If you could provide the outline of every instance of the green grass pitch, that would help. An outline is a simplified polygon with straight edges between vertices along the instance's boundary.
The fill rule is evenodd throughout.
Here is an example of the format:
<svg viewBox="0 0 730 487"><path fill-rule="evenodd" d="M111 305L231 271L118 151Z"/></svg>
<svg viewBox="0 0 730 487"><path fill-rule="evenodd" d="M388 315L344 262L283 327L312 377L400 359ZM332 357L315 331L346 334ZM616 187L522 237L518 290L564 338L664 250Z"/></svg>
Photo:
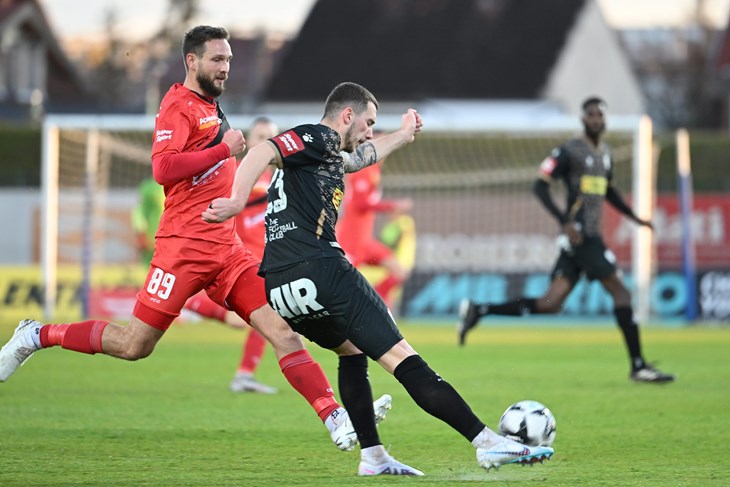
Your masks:
<svg viewBox="0 0 730 487"><path fill-rule="evenodd" d="M380 429L382 442L396 458L426 472L423 478L357 478L358 453L339 452L311 408L285 381L269 348L259 368L258 378L281 389L279 395L235 395L227 389L241 350L242 333L209 323L173 326L151 357L135 363L53 349L39 352L7 382L0 385L0 486L46 485L130 486L320 486L404 484L471 485L477 482L497 482L515 486L683 486L730 485L730 462L725 451L730 425L730 327L643 328L645 356L662 361L659 367L678 374L678 382L664 386L631 383L627 378L628 363L618 330L612 326L543 327L529 321L513 326L488 324L473 331L465 348L457 348L453 325L401 323L402 332L428 363L460 392L484 422L495 428L502 410L519 399L534 399L549 405L558 420L554 459L533 467L509 465L488 473L477 466L471 444L444 424L420 411L397 382L373 363L370 371L374 394L391 393L394 407ZM335 355L309 346L337 389ZM0 343L12 334L14 324L0 325Z"/></svg>

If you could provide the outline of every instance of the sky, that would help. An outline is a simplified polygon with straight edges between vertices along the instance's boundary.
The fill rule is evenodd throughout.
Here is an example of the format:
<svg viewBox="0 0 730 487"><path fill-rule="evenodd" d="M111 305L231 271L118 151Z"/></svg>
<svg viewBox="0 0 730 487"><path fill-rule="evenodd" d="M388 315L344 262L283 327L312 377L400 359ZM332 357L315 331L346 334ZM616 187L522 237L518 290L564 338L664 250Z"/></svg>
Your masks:
<svg viewBox="0 0 730 487"><path fill-rule="evenodd" d="M39 0L43 7L55 33L64 40L85 36L102 36L105 14L113 8L119 19L120 30L133 38L145 38L155 31L165 13L168 0L143 0L144 10L139 8L141 2L132 0ZM315 0L202 0L200 22L224 26L234 34L264 30L291 36L298 31ZM597 0L609 25L618 28L640 28L674 26L680 25L693 11L697 0ZM726 24L730 8L730 0L705 0L706 14L716 27L722 27Z"/></svg>

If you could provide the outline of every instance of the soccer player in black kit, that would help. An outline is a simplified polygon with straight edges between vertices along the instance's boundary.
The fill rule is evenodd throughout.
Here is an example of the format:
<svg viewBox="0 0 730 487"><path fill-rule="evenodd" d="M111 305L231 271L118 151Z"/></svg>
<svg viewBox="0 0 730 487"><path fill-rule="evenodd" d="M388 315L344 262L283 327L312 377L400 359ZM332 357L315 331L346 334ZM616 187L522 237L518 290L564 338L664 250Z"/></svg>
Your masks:
<svg viewBox="0 0 730 487"><path fill-rule="evenodd" d="M384 449L375 426L368 373L368 357L393 374L422 409L448 424L473 444L479 465L487 469L509 463L530 464L549 458L553 453L552 448L527 446L498 435L482 423L454 388L431 369L402 336L384 302L363 277L347 260L335 237L335 226L339 207L344 195L344 174L364 168L414 140L422 125L420 115L411 109L404 113L400 130L373 139L373 126L376 122L378 102L369 91L356 83L345 82L335 87L326 100L324 114L319 124L301 125L252 148L240 165L230 198L215 199L202 217L211 222L223 221L242 209L252 186L269 163L278 167L269 189L269 206L266 217L266 245L260 272L265 277L268 300L293 329L324 348L332 350L339 355L338 382L342 401L347 409L361 446L360 475L423 475L420 471L396 461Z"/></svg>
<svg viewBox="0 0 730 487"><path fill-rule="evenodd" d="M665 383L674 381L675 377L660 371L643 358L638 326L634 320L630 294L622 281L613 255L604 244L601 231L602 211L604 200L638 224L653 228L651 223L638 217L626 203L612 183L612 160L609 147L600 140L606 128L604 119L605 103L600 98L592 97L582 103L584 135L570 140L554 150L540 165L540 176L534 184L534 192L547 211L559 222L561 229L561 252L551 274L551 283L546 293L538 299L522 297L504 304L478 303L463 299L459 312L458 341L463 346L467 333L476 326L480 318L488 314L513 316L535 314L553 314L560 311L565 300L583 274L589 279L598 279L613 299L615 318L624 338L630 358L630 379L638 382ZM565 211L557 207L550 194L550 182L554 180L562 181L567 191L567 203Z"/></svg>

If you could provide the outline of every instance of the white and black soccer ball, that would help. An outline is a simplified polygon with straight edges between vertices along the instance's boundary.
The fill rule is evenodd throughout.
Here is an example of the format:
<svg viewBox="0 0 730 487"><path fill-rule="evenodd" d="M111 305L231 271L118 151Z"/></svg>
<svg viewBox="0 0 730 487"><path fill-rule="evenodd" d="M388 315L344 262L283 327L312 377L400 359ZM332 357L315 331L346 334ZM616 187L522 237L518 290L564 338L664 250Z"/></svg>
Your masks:
<svg viewBox="0 0 730 487"><path fill-rule="evenodd" d="M509 406L500 419L498 427L499 433L511 439L530 446L551 446L555 438L556 432L556 420L553 414L546 406L539 402L531 400L523 400Z"/></svg>

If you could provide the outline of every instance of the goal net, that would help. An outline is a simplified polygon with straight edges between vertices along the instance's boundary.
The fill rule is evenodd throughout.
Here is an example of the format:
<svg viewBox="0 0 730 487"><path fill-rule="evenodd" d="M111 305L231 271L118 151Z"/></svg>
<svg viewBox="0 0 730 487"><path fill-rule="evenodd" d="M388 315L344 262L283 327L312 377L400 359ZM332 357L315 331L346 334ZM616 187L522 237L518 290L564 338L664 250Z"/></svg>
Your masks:
<svg viewBox="0 0 730 487"><path fill-rule="evenodd" d="M413 214L417 229L417 251L413 272L404 290L401 312L407 316L454 316L461 299L467 297L483 302L503 302L523 296L538 297L547 289L550 272L558 254L556 241L559 231L557 224L531 193L540 163L553 149L581 132L580 120L573 116L521 123L491 119L439 126L437 134L431 129L415 143L389 157L384 166L382 181L386 197L410 197L413 201ZM651 125L647 119L628 117L607 121L610 129L605 141L613 148L614 182L640 215L650 216L653 182L651 150ZM648 316L652 267L651 234L641 232L607 206L604 227L611 228L605 234L607 244L617 255L619 267L624 271L628 286L636 290L636 309L643 318ZM611 315L613 306L610 298L598 284L582 280L566 302L565 313L583 316ZM553 196L559 206L564 206L565 196L562 187L555 185Z"/></svg>
<svg viewBox="0 0 730 487"><path fill-rule="evenodd" d="M384 164L382 183L385 198L412 198L416 233L416 249L412 274L403 290L398 313L415 318L454 316L462 297L488 301L501 301L524 295L538 295L546 288L548 275L557 254L558 227L530 191L540 162L556 147L582 130L576 116L565 116L534 123L501 123L492 119L463 122L429 120L428 130L418 136L418 141L394 153ZM150 156L154 118L143 116L51 116L45 121L43 131L43 214L42 257L46 316L56 315L60 289L71 289L72 308L82 315L111 314L124 319L147 270L138 257L130 215L138 199L138 184L151 175ZM612 146L615 182L640 215L650 215L652 196L651 126L637 117L609 121L608 143ZM632 227L617 226L606 238L637 294L637 312L647 314L651 271L651 238ZM566 302L566 311L606 313L611 308L605 297L587 284ZM273 117L282 129L317 119L319 115ZM398 127L401 117L380 116L379 123L386 130ZM229 117L232 126L246 128L253 118ZM561 190L556 188L556 202L563 204ZM386 223L386 217L378 218L378 227Z"/></svg>

